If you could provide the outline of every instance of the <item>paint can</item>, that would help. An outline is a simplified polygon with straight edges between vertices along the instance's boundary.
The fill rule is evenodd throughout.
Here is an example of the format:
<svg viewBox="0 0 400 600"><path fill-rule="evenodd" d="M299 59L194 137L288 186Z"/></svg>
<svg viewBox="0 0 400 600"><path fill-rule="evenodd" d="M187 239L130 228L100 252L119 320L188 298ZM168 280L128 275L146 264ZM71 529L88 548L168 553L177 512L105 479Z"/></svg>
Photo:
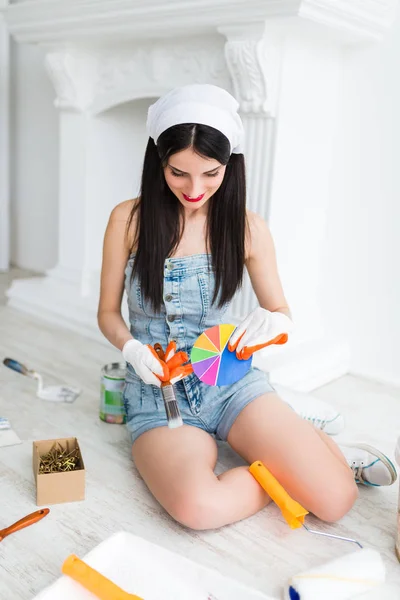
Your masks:
<svg viewBox="0 0 400 600"><path fill-rule="evenodd" d="M399 486L399 491L398 504L397 517L396 524L397 522L396 543L395 549L398 560L400 561L400 485ZM400 436L397 441L397 445L395 451L395 458L398 466L400 469Z"/></svg>
<svg viewBox="0 0 400 600"><path fill-rule="evenodd" d="M108 423L123 424L127 421L124 407L123 394L125 383L126 367L126 363L109 363L102 368L101 373L100 413L100 419Z"/></svg>

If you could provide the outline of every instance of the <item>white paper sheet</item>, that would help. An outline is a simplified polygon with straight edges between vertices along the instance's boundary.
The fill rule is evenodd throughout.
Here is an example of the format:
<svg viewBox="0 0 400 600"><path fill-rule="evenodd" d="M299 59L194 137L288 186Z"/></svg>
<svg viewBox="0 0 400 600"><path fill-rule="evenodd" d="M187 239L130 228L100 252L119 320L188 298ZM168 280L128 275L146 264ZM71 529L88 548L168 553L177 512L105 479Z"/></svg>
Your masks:
<svg viewBox="0 0 400 600"><path fill-rule="evenodd" d="M22 442L21 440L14 431L15 430L9 429L1 429L0 432L0 447L4 447L14 445L21 444Z"/></svg>
<svg viewBox="0 0 400 600"><path fill-rule="evenodd" d="M233 580L221 576L216 572L201 566L179 555L131 534L120 532L103 542L84 557L79 557L127 592L137 595L145 600L277 600L273 598L241 585ZM95 596L85 590L78 584L68 577L63 576L33 600L96 600Z"/></svg>

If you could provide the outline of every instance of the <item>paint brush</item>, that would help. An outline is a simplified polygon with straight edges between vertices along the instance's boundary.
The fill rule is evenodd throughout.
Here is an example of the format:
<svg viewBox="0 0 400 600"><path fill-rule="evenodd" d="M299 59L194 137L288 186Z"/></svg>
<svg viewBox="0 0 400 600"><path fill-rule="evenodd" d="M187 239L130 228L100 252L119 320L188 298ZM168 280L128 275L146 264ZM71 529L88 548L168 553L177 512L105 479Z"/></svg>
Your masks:
<svg viewBox="0 0 400 600"><path fill-rule="evenodd" d="M168 427L172 429L182 426L183 422L177 401L173 385L170 383L161 384L161 388L167 416L168 423Z"/></svg>
<svg viewBox="0 0 400 600"><path fill-rule="evenodd" d="M161 388L168 422L168 427L172 429L182 426L183 422L173 386L170 380L161 384ZM154 348L160 360L165 360L165 353L160 343L155 343ZM169 350L167 353L170 360L174 357Z"/></svg>

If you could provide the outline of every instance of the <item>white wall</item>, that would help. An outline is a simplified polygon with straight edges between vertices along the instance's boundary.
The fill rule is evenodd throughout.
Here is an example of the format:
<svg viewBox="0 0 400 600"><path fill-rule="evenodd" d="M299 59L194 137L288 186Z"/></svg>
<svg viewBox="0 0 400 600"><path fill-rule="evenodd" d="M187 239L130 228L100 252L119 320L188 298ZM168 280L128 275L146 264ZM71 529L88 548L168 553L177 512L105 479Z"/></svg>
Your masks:
<svg viewBox="0 0 400 600"><path fill-rule="evenodd" d="M57 264L58 212L58 113L53 104L55 93L44 67L44 51L38 47L12 43L11 50L11 232L11 264L41 272Z"/></svg>
<svg viewBox="0 0 400 600"><path fill-rule="evenodd" d="M321 295L325 309L326 324L331 331L349 337L352 351L352 372L376 379L400 385L400 288L399 267L400 245L400 14L393 28L383 43L363 50L346 51L344 57L343 104L342 126L338 132L336 143L337 152L332 174L333 196L329 210L324 257L326 267L321 284Z"/></svg>
<svg viewBox="0 0 400 600"><path fill-rule="evenodd" d="M319 278L324 270L322 258L318 250L323 243L328 208L330 200L329 173L332 157L332 149L337 127L338 85L342 77L341 55L337 45L322 41L318 46L311 44L304 35L297 34L287 40L285 47L285 61L281 76L281 95L276 136L275 161L271 193L271 206L269 222L275 243L280 274L286 296L296 323L296 336L305 341L316 339L326 334L318 295ZM315 57L316 46L319 53Z"/></svg>

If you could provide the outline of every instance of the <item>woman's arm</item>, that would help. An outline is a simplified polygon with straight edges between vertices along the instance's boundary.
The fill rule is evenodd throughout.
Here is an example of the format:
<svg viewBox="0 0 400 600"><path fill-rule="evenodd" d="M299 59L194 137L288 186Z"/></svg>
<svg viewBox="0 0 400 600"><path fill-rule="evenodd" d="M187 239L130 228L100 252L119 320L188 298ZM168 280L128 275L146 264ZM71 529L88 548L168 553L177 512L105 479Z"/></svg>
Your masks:
<svg viewBox="0 0 400 600"><path fill-rule="evenodd" d="M246 265L254 291L261 307L272 312L281 312L291 318L290 310L287 303L278 272L274 243L269 228L264 220L258 215L248 211L248 221L249 223L248 234Z"/></svg>
<svg viewBox="0 0 400 600"><path fill-rule="evenodd" d="M246 242L246 266L256 295L260 306L252 311L236 328L229 341L229 351L235 351L239 359L247 360L255 352L273 344L283 344L287 342L289 334L293 329L289 307L286 301L278 273L274 246L271 234L264 220L254 213L248 213L248 228Z"/></svg>
<svg viewBox="0 0 400 600"><path fill-rule="evenodd" d="M121 314L121 306L124 288L125 269L129 255L130 236L125 235L127 223L134 201L126 201L116 206L111 213L104 237L99 307L97 315L99 328L107 339L120 350L132 336Z"/></svg>

